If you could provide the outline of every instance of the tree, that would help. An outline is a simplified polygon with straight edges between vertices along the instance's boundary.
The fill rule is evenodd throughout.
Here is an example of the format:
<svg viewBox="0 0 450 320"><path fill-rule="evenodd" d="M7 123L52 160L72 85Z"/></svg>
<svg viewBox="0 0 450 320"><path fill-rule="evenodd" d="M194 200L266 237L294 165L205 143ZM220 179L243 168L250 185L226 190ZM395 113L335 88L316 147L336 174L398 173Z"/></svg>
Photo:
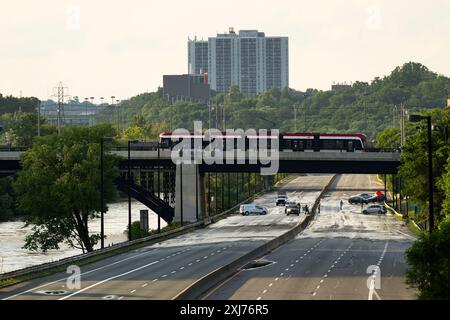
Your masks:
<svg viewBox="0 0 450 320"><path fill-rule="evenodd" d="M14 215L14 197L12 187L12 177L5 177L0 179L0 221L4 220L8 220L10 218Z"/></svg>
<svg viewBox="0 0 450 320"><path fill-rule="evenodd" d="M376 148L394 149L400 147L400 130L396 128L388 128L378 133L376 139Z"/></svg>
<svg viewBox="0 0 450 320"><path fill-rule="evenodd" d="M33 113L18 112L14 113L8 113L1 115L0 119L3 124L8 135L10 141L13 146L28 147L32 145L34 139L37 135L37 114ZM41 124L44 125L46 121L44 117L41 116Z"/></svg>
<svg viewBox="0 0 450 320"><path fill-rule="evenodd" d="M410 196L412 200L420 205L424 213L428 212L428 171L423 168L428 168L427 145L427 130L418 130L414 127L407 128L407 138L406 143L402 149L402 153L401 157L402 163L400 167L399 173L404 183L404 193ZM450 145L445 141L443 132L432 131L433 149L433 172L434 182L433 191L434 207L437 213L441 211L444 199L446 198L446 193L439 185L440 178L446 173L445 169L450 153ZM442 109L436 109L424 113L432 116L432 123L441 126L450 125L449 116L450 110Z"/></svg>
<svg viewBox="0 0 450 320"><path fill-rule="evenodd" d="M146 135L143 128L138 126L129 126L125 131L124 136L125 140L142 140L146 138Z"/></svg>
<svg viewBox="0 0 450 320"><path fill-rule="evenodd" d="M408 268L406 274L406 282L419 290L419 298L428 300L433 299L450 299L450 219L447 219L442 222L437 230L431 234L427 233L422 233L419 239L406 252L406 256L408 264Z"/></svg>
<svg viewBox="0 0 450 320"><path fill-rule="evenodd" d="M29 214L26 219L27 224L34 224L33 233L26 237L25 248L32 250L40 250L58 249L61 243L65 243L72 247L80 248L84 251L91 251L101 236L89 233L89 221L97 217L100 210L100 138L113 135L114 131L110 125L100 125L92 127L68 127L63 130L60 136L54 134L37 139L33 147L22 155L21 160L23 170L19 172L14 187L18 195L19 208ZM104 177L105 202L110 201L115 193L114 180L118 173L116 157L105 151L104 160Z"/></svg>

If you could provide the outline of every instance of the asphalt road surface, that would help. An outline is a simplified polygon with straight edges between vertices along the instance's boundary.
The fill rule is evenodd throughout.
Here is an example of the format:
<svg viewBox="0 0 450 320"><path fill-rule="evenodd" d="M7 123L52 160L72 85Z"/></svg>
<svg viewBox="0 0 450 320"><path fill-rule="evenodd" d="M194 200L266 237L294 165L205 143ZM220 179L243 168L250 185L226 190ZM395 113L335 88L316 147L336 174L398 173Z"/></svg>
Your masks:
<svg viewBox="0 0 450 320"><path fill-rule="evenodd" d="M270 212L264 216L247 216L235 215L204 228L178 237L81 267L80 286L76 287L76 280L67 277L71 274L61 273L43 278L33 280L9 287L0 289L0 299L101 299L110 300L133 299L171 299L200 278L223 265L236 259L260 245L289 230L305 216L286 216L282 207L275 208L276 192L270 192L255 200L255 204L266 205ZM298 177L283 187L289 199L312 206L320 191L331 179L332 175L310 175Z"/></svg>
<svg viewBox="0 0 450 320"><path fill-rule="evenodd" d="M373 175L344 175L338 177L328 192L321 201L321 211L307 229L293 240L261 259L271 264L253 269L241 270L234 276L209 292L204 298L208 299L291 300L364 300L415 299L417 293L413 290L406 287L404 276L406 267L404 253L415 239L402 222L389 215L362 215L360 205L349 205L347 199L352 195L360 193L382 191L383 187L377 183ZM339 205L340 199L344 200L343 211Z"/></svg>

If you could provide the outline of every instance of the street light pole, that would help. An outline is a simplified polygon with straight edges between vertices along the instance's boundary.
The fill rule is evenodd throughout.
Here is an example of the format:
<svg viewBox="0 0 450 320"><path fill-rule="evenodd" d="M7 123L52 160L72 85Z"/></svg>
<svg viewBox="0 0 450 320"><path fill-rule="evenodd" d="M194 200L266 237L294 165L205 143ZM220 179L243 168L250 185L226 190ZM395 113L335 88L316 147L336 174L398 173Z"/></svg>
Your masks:
<svg viewBox="0 0 450 320"><path fill-rule="evenodd" d="M131 163L130 165L131 159L131 144L137 143L139 141L135 140L129 140L128 143L128 158L127 165L128 177L127 181L128 195L128 240L130 241L132 240L132 236L131 227L132 223L131 204Z"/></svg>
<svg viewBox="0 0 450 320"><path fill-rule="evenodd" d="M427 116L426 118L427 122L428 136L428 158L429 190L429 217L430 233L433 231L434 227L434 210L433 189L433 181L432 160L432 133L431 116Z"/></svg>
<svg viewBox="0 0 450 320"><path fill-rule="evenodd" d="M434 228L434 207L433 190L434 184L433 180L432 159L432 131L431 116L411 115L410 114L409 119L410 122L419 122L423 120L427 120L427 131L428 139L427 143L428 147L428 176L429 198L429 232L432 233Z"/></svg>
<svg viewBox="0 0 450 320"><path fill-rule="evenodd" d="M101 227L100 234L101 232L101 249L105 248L104 247L104 167L103 154L104 144L104 140L102 137L101 142L101 146L100 150L101 156L100 162L101 178Z"/></svg>
<svg viewBox="0 0 450 320"><path fill-rule="evenodd" d="M100 183L101 185L100 189L101 215L101 231L100 229L101 237L101 247L103 250L104 246L104 237L105 239L104 230L104 178L104 142L112 141L112 137L102 137L100 143L100 171L101 179Z"/></svg>

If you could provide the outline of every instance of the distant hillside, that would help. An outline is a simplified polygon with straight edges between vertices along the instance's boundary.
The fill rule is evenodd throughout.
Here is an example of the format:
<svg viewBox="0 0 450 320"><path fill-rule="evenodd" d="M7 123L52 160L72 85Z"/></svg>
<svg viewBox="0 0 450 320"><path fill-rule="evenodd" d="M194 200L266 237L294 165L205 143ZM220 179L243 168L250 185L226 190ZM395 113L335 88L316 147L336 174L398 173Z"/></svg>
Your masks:
<svg viewBox="0 0 450 320"><path fill-rule="evenodd" d="M215 96L213 105L220 110L217 116L220 129L222 125L222 108L225 107L226 128L278 128L283 131L295 131L294 112L294 105L297 109L297 131L334 132L363 132L373 138L380 131L388 127L399 126L400 104L404 103L409 110L444 107L450 95L450 78L436 74L421 64L411 62L398 67L388 76L374 79L371 83L357 82L348 90L338 92L311 90L307 92L299 92L291 89L280 92L278 88L255 97L243 97L236 87L231 88L229 93ZM201 120L207 128L209 117L208 107L186 102L171 103L163 99L161 89L157 92L138 95L123 103L129 121L133 123L133 119L145 120L147 126L154 128L153 135L159 130L168 130L178 128L192 129L194 120ZM216 112L212 111L211 119L214 127L216 120Z"/></svg>

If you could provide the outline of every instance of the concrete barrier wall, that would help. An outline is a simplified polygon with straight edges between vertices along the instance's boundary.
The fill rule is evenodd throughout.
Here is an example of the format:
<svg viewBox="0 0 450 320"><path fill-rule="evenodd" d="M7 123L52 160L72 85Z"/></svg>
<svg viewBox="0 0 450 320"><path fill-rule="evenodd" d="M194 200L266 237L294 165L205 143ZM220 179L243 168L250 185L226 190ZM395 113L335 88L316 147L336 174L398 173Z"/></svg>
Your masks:
<svg viewBox="0 0 450 320"><path fill-rule="evenodd" d="M260 257L270 252L296 237L296 235L305 229L314 218L316 210L324 193L328 191L329 188L336 178L336 175L334 175L320 193L312 209L312 213L290 230L285 233L262 245L234 261L211 272L198 280L175 297L174 300L193 300L198 299L209 290L216 286L223 281L228 278L241 268L252 260Z"/></svg>
<svg viewBox="0 0 450 320"><path fill-rule="evenodd" d="M244 200L232 208L222 213L215 216L208 217L201 221L185 225L185 226L166 232L130 241L119 243L102 249L98 249L92 252L69 257L60 260L28 267L6 273L0 274L0 281L39 272L43 272L58 267L71 264L75 264L84 260L104 254L109 253L113 253L122 249L129 248L141 244L150 245L157 242L175 237L184 233L189 232L197 228L201 228L213 223L213 219L222 217L234 212L242 204L247 203L256 197L267 191L264 191Z"/></svg>
<svg viewBox="0 0 450 320"><path fill-rule="evenodd" d="M151 235L151 236L134 240L120 243L101 249L96 250L92 252L87 253L65 258L57 261L46 263L21 269L2 274L0 274L0 281L3 280L34 273L46 271L54 268L69 264L75 264L80 261L108 253L112 253L119 250L141 244L149 245L163 240L175 237L179 235L190 231L196 228L204 226L204 222L202 221L183 226L177 229L159 234Z"/></svg>

